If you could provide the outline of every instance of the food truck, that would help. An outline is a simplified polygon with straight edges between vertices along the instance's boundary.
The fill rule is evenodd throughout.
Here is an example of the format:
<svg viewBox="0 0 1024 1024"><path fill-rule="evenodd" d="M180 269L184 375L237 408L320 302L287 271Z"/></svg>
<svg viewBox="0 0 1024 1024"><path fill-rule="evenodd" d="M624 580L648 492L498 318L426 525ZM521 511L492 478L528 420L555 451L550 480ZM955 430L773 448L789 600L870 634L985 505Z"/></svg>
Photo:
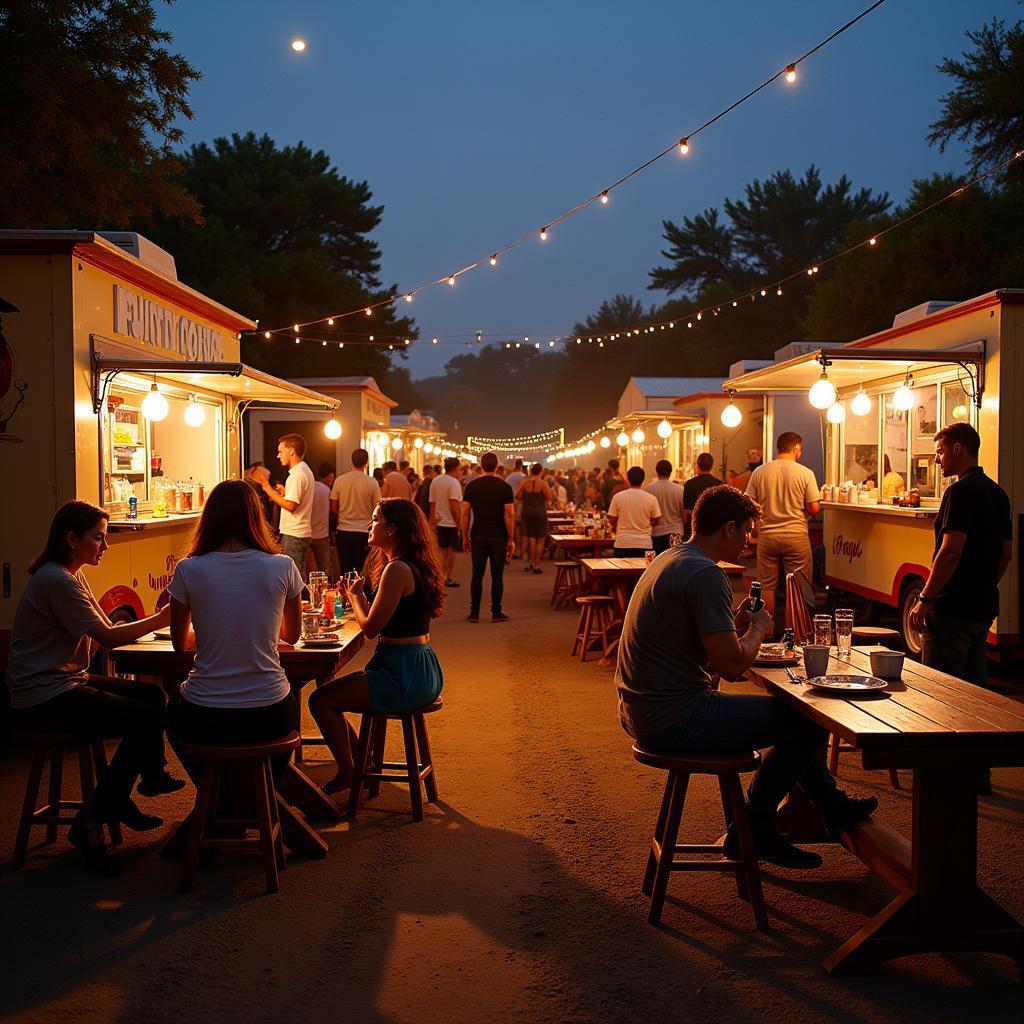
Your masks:
<svg viewBox="0 0 1024 1024"><path fill-rule="evenodd" d="M1024 476L1014 465L1015 446L1022 438L1013 398L1018 383L1024 382L1024 289L999 289L960 303L929 302L897 315L891 328L839 346L825 346L729 379L722 387L740 394L759 391L802 393L818 409L827 432L823 492L825 581L829 587L858 599L866 620L883 608L896 609L905 650L919 655L922 639L909 623L910 612L927 577L934 547L934 520L944 491L951 481L943 480L934 460L934 432L957 421L973 424L981 436L980 464L1008 493L1015 516L1015 555L1000 585L1000 613L987 638L997 654L1019 649L1022 570L1019 538L1024 506Z"/></svg>
<svg viewBox="0 0 1024 1024"><path fill-rule="evenodd" d="M107 509L109 551L87 576L100 604L114 621L124 621L151 614L182 553L208 493L217 482L241 476L247 410L265 407L315 409L326 424L338 402L310 389L271 376L240 363L240 335L257 324L178 281L172 257L142 237L128 233L0 230L0 296L3 306L0 340L0 450L8 489L2 541L2 595L0 599L0 640L6 641L31 560L43 548L50 519L60 504L77 497Z"/></svg>

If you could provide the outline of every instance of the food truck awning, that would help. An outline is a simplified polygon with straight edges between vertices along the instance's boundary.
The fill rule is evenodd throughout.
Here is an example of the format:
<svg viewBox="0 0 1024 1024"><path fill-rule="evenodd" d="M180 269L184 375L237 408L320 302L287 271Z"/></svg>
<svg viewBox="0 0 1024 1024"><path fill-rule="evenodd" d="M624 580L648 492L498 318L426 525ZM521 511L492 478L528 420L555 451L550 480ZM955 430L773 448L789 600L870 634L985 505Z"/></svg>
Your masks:
<svg viewBox="0 0 1024 1024"><path fill-rule="evenodd" d="M862 385L902 380L908 372L920 375L954 365L970 373L974 382L974 399L979 406L984 387L985 341L963 348L939 350L895 349L884 348L870 349L850 347L822 348L773 365L757 369L724 382L722 390L739 394L755 392L805 392L821 377L823 367L840 396L858 390Z"/></svg>
<svg viewBox="0 0 1024 1024"><path fill-rule="evenodd" d="M337 409L340 401L287 380L278 378L241 363L135 359L126 358L94 358L93 363L93 388L94 412L102 408L106 392L113 380L120 374L143 376L177 384L181 387L229 395L239 401L280 407Z"/></svg>

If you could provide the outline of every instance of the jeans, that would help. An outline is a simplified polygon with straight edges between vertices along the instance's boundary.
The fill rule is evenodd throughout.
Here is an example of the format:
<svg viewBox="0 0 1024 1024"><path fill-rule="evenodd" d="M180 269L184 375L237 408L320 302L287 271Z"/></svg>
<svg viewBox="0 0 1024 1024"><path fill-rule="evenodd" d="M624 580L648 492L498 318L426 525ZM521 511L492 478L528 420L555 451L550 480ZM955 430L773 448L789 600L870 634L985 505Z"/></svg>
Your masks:
<svg viewBox="0 0 1024 1024"><path fill-rule="evenodd" d="M361 574L368 551L368 533L364 531L345 531L337 530L336 535L336 545L339 559L340 571L342 575L350 571L355 571Z"/></svg>
<svg viewBox="0 0 1024 1024"><path fill-rule="evenodd" d="M307 579L306 562L306 557L312 542L310 537L302 538L281 534L280 539L282 553L291 558L296 565L303 581Z"/></svg>
<svg viewBox="0 0 1024 1024"><path fill-rule="evenodd" d="M506 560L507 538L480 538L471 536L471 550L472 572L470 593L471 601L471 614L478 615L482 597L484 574L489 561L491 574L491 607L493 615L502 614L503 576Z"/></svg>
<svg viewBox="0 0 1024 1024"><path fill-rule="evenodd" d="M748 790L748 802L752 817L767 820L773 815L788 792L797 784L820 810L825 810L838 799L836 785L826 766L827 731L774 696L733 694L709 691L686 719L638 742L645 747L664 754L721 754L768 748Z"/></svg>
<svg viewBox="0 0 1024 1024"><path fill-rule="evenodd" d="M31 732L64 732L88 738L122 738L96 789L96 805L102 811L118 808L127 801L140 774L146 779L159 775L165 766L163 736L166 701L163 689L159 685L118 678L89 675L87 684L60 694L36 706L12 710L12 720L16 727Z"/></svg>
<svg viewBox="0 0 1024 1024"><path fill-rule="evenodd" d="M330 554L331 543L329 537L311 539L311 548L313 555L314 561L318 570L326 573L333 578Z"/></svg>
<svg viewBox="0 0 1024 1024"><path fill-rule="evenodd" d="M987 685L986 639L991 624L991 620L967 620L950 617L936 610L929 610L926 616L925 627L922 633L922 661L925 665L947 673L963 680L982 687Z"/></svg>

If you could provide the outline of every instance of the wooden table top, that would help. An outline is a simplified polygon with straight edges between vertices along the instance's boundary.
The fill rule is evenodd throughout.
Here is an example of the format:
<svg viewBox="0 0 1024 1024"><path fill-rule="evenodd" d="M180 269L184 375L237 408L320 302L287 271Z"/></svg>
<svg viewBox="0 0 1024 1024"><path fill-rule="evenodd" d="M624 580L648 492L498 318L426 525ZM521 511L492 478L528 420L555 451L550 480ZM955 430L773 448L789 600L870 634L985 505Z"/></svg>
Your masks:
<svg viewBox="0 0 1024 1024"><path fill-rule="evenodd" d="M596 577L609 576L632 577L639 577L643 573L647 566L646 558L638 557L614 558L594 558L582 559L581 562L590 574ZM717 563L728 575L742 575L745 570L743 565L721 561Z"/></svg>
<svg viewBox="0 0 1024 1024"><path fill-rule="evenodd" d="M551 539L556 545L568 547L614 547L614 538L603 538L595 539L582 534L570 533L551 533Z"/></svg>
<svg viewBox="0 0 1024 1024"><path fill-rule="evenodd" d="M919 755L957 754L971 759L971 763L1007 766L1024 765L1024 704L906 659L901 680L891 682L884 692L848 697L791 683L783 668L752 667L747 674L763 682L771 691L863 752L865 767L898 766L912 767ZM829 674L870 675L869 648L853 648L849 664L830 658Z"/></svg>

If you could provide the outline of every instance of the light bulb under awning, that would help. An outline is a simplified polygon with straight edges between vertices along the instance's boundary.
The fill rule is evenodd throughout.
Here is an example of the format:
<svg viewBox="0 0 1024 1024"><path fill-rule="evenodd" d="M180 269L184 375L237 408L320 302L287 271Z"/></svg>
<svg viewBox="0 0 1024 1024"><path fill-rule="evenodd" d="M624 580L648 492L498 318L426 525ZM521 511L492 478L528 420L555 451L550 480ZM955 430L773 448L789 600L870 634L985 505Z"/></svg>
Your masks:
<svg viewBox="0 0 1024 1024"><path fill-rule="evenodd" d="M159 391L157 385L154 381L150 392L146 395L141 404L141 412L147 420L158 422L166 418L169 411L169 406L165 397Z"/></svg>
<svg viewBox="0 0 1024 1024"><path fill-rule="evenodd" d="M665 419L664 419L657 424L657 433L660 438L665 439L669 438L671 436L672 430L671 424Z"/></svg>
<svg viewBox="0 0 1024 1024"><path fill-rule="evenodd" d="M629 435L625 431L621 431L616 437L616 441L621 448L629 443Z"/></svg>
<svg viewBox="0 0 1024 1024"><path fill-rule="evenodd" d="M836 390L832 383L828 380L826 372L823 367L821 377L811 387L808 394L809 404L818 409L826 409L835 403L837 395Z"/></svg>
<svg viewBox="0 0 1024 1024"><path fill-rule="evenodd" d="M731 429L737 427L741 423L743 418L741 409L735 405L731 397L729 403L722 411L721 416L721 421L724 426Z"/></svg>
<svg viewBox="0 0 1024 1024"><path fill-rule="evenodd" d="M870 414L872 406L871 400L862 388L854 397L850 404L850 410L853 414L861 417Z"/></svg>
<svg viewBox="0 0 1024 1024"><path fill-rule="evenodd" d="M324 425L324 433L327 438L331 440L336 440L342 436L342 424L336 419L333 418Z"/></svg>

